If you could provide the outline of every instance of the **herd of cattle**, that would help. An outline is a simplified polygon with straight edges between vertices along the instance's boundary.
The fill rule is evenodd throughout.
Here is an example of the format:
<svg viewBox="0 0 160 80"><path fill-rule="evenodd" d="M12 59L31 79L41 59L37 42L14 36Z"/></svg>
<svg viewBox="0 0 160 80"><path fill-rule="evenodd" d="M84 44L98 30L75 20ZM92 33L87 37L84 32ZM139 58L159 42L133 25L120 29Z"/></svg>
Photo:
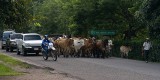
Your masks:
<svg viewBox="0 0 160 80"><path fill-rule="evenodd" d="M108 58L110 56L110 52L112 48L113 45L109 45L108 43L108 39L104 40L96 40L92 38L79 38L81 37L77 38L76 37L72 38L61 38L63 37L59 38L55 40L51 38L50 38L52 42L53 42L55 47L57 51L58 56L63 55L65 57L70 57L68 56L75 57L87 57L102 58ZM131 48L126 46L121 46L120 49L121 56L125 56L124 55L128 56L128 52L131 51Z"/></svg>

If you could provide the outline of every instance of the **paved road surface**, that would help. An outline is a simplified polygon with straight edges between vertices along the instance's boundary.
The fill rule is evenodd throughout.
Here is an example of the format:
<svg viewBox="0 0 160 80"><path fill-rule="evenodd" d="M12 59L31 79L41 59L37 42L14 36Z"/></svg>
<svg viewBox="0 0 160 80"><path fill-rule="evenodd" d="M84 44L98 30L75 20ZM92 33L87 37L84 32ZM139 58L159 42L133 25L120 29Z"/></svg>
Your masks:
<svg viewBox="0 0 160 80"><path fill-rule="evenodd" d="M144 61L140 61L124 59L112 57L113 58L104 59L86 58L64 58L62 57L58 58L58 61L52 61L50 57L49 60L45 61L43 60L42 56L38 56L32 55L24 57L25 56L20 55L16 55L16 52L13 53L9 52L5 53L7 52L4 50L0 50L0 52L2 52L5 54L16 57L17 58L22 59L28 62L33 63L37 65L54 68L56 71L70 74L71 75L80 79L81 80L160 80L160 63L151 63L153 62L145 63Z"/></svg>

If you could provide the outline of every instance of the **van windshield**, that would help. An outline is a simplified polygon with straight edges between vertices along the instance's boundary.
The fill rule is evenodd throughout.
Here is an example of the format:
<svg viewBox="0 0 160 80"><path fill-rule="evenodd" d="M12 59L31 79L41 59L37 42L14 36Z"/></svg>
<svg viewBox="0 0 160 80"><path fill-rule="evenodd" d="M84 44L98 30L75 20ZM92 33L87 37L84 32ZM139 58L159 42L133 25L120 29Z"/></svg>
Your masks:
<svg viewBox="0 0 160 80"><path fill-rule="evenodd" d="M5 39L9 38L9 35L12 33L3 33L3 40L7 40Z"/></svg>
<svg viewBox="0 0 160 80"><path fill-rule="evenodd" d="M22 39L22 38L21 34L14 34L9 37L12 39Z"/></svg>
<svg viewBox="0 0 160 80"><path fill-rule="evenodd" d="M41 37L38 35L25 35L24 38L25 42L27 40L41 40Z"/></svg>

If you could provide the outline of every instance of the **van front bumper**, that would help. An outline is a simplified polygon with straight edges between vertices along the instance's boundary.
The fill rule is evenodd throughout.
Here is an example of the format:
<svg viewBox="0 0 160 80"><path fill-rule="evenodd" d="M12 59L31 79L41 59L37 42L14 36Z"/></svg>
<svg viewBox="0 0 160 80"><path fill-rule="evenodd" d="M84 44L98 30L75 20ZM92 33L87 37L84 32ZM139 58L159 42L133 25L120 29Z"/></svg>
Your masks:
<svg viewBox="0 0 160 80"><path fill-rule="evenodd" d="M30 47L25 47L25 51L28 53L34 53L41 52L41 47L39 46L34 46Z"/></svg>

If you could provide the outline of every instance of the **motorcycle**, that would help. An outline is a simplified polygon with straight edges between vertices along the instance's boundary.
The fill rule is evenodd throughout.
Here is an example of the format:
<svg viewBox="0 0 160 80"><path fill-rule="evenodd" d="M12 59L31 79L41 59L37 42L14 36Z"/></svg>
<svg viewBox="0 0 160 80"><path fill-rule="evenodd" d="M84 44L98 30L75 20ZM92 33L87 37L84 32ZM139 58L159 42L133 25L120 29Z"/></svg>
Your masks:
<svg viewBox="0 0 160 80"><path fill-rule="evenodd" d="M47 50L42 49L42 53L43 57L44 60L48 60L48 57L52 57L54 61L57 61L57 50L54 48L53 43L48 43L50 44L44 44L49 47L48 48Z"/></svg>

